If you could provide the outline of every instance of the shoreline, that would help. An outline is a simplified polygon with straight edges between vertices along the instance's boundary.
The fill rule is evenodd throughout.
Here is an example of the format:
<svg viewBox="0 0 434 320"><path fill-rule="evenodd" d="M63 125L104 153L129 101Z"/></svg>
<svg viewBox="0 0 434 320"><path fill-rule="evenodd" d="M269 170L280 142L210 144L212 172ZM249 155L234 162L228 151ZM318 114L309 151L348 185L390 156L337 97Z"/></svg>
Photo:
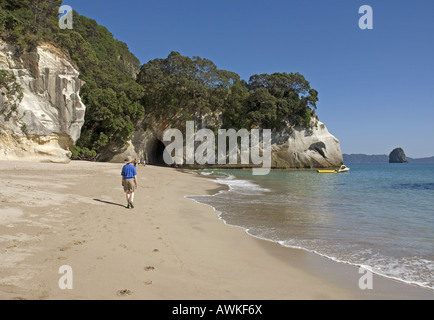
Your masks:
<svg viewBox="0 0 434 320"><path fill-rule="evenodd" d="M252 234L244 227L227 223L221 216L220 212L210 204L208 205L219 213L219 219L226 225L237 227L242 229L247 235L256 239L274 244L290 250L299 250L313 256L312 260L316 260L316 264L324 262L329 265L332 269L334 264L338 264L341 271L354 273L354 269L358 275L350 279L343 279L348 283L343 283L346 287L350 288L354 287L358 280L365 272L371 271L375 282L380 284L380 294L376 295L374 292L369 293L370 289L365 289L366 291L360 289L356 294L362 292L361 297L372 299L387 299L389 293L391 299L402 299L402 295L395 290L399 290L407 297L421 299L434 299L434 289L423 285L416 282L406 281L402 279L372 271L370 267L344 261L301 247L288 246L275 241ZM333 274L333 272L319 273L320 274L327 277L330 276L339 281L339 275ZM198 175L202 177L211 179L222 178L218 175L211 174L209 175ZM201 203L199 197L195 197L199 200L193 199L196 202ZM319 271L314 267L310 269L314 272ZM386 287L391 286L393 292ZM227 187L223 189L230 191ZM275 171L282 171L280 170L272 170ZM349 286L349 281L352 282ZM222 185L227 186L224 183ZM304 268L307 266L301 266Z"/></svg>
<svg viewBox="0 0 434 320"><path fill-rule="evenodd" d="M378 300L396 300L407 299L430 300L434 299L434 290L414 283L408 283L402 280L389 277L375 273L372 274L373 289L359 289L358 283L363 274L359 272L360 266L337 260L303 248L297 248L283 245L277 242L250 234L244 227L228 224L224 219L220 217L220 213L217 209L210 205L202 203L194 199L189 199L197 203L208 206L214 210L222 223L227 226L241 229L248 236L256 240L258 245L264 247L268 251L286 263L304 270L308 270L310 273L329 280L343 288L349 290L357 299ZM302 257L303 254L307 256L300 259L305 262L298 262L292 259L289 261L285 256L295 256ZM211 197L221 190L230 190L222 184L222 188L217 189L215 193L210 193ZM206 179L213 180L212 176L207 176L197 175ZM186 173L195 174L190 172Z"/></svg>
<svg viewBox="0 0 434 320"><path fill-rule="evenodd" d="M434 293L421 288L374 276L374 289L369 292L360 290L357 284L360 277L357 268L341 264L299 249L289 248L248 235L243 229L225 224L212 207L198 203L186 197L216 193L224 187L206 177L179 172L175 169L149 166L138 166L139 187L137 191L134 210L125 209L125 199L120 183L120 171L122 164L75 162L66 165L0 161L2 176L0 198L2 205L0 212L0 299L7 300L23 299L40 300L98 299L177 300L228 300L373 299L434 299ZM74 288L70 290L59 289L59 267L69 264L74 272Z"/></svg>

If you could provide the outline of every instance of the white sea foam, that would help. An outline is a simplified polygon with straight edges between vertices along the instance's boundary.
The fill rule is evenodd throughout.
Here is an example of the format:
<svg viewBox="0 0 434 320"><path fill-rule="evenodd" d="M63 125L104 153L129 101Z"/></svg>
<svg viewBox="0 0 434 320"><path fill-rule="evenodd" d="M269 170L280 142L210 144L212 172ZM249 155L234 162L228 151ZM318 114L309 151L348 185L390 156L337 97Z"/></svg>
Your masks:
<svg viewBox="0 0 434 320"><path fill-rule="evenodd" d="M226 185L228 186L230 191L234 191L238 193L245 194L260 194L268 192L270 192L270 190L266 188L264 188L248 180L238 179L237 180L234 176L230 176L226 178L219 178L215 179L216 182L220 184Z"/></svg>
<svg viewBox="0 0 434 320"><path fill-rule="evenodd" d="M208 176L214 173L213 171L202 171L198 173L205 176Z"/></svg>
<svg viewBox="0 0 434 320"><path fill-rule="evenodd" d="M293 239L292 240L276 241L281 245L290 248L300 249L308 252L313 253L338 263L342 263L366 269L373 273L383 277L410 284L434 290L434 277L433 279L434 266L433 262L428 260L416 257L401 259L383 256L379 254L369 254L370 249L358 252L353 252L345 254L334 252L326 249L326 246L314 244L313 246ZM368 254L370 258L360 258Z"/></svg>

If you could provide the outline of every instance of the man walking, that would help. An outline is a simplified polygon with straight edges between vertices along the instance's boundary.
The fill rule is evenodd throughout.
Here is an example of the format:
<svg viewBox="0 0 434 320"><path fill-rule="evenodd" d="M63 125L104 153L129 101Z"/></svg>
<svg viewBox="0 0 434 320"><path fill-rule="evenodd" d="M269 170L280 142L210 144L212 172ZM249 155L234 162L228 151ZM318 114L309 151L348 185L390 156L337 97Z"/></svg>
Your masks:
<svg viewBox="0 0 434 320"><path fill-rule="evenodd" d="M121 174L122 176L122 185L126 194L127 204L127 208L134 208L133 202L134 200L134 192L137 187L138 187L137 178L137 172L135 167L133 163L135 161L130 157L129 157L125 160L126 162L127 163L123 166Z"/></svg>

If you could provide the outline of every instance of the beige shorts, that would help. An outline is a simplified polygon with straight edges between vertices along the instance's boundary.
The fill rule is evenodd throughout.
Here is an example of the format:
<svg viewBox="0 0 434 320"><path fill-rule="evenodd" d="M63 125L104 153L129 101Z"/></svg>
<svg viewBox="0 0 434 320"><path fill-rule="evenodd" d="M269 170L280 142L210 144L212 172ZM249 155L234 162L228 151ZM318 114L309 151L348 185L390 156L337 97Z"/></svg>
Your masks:
<svg viewBox="0 0 434 320"><path fill-rule="evenodd" d="M123 182L124 191L127 193L129 193L134 192L135 188L134 183L134 179L124 179Z"/></svg>

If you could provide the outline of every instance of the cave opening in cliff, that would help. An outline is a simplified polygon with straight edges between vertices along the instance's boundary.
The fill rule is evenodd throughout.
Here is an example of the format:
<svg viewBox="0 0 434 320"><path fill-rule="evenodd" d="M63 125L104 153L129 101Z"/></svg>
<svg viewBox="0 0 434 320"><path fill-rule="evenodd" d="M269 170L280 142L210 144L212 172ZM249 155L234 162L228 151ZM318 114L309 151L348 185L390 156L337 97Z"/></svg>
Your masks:
<svg viewBox="0 0 434 320"><path fill-rule="evenodd" d="M156 139L153 144L151 151L151 153L149 156L149 164L160 166L166 166L165 162L164 161L164 155L163 157L166 148L165 144L161 141L157 139Z"/></svg>

